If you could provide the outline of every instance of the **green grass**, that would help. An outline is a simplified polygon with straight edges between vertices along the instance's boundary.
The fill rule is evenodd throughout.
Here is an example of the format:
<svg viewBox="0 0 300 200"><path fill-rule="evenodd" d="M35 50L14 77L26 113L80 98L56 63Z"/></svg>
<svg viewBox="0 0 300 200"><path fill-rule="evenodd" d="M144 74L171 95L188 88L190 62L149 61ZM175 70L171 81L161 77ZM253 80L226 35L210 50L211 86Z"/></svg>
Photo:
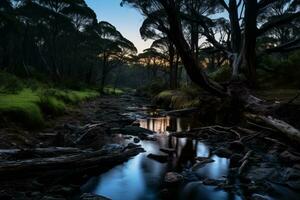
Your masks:
<svg viewBox="0 0 300 200"><path fill-rule="evenodd" d="M200 103L199 98L197 98L198 91L191 91L191 89L181 88L182 89L174 90L167 90L160 93L156 96L155 95L154 102L157 104L163 107L166 107L176 109L181 109L186 108L195 107L199 106Z"/></svg>
<svg viewBox="0 0 300 200"><path fill-rule="evenodd" d="M43 125L44 124L43 115L39 106L40 98L38 94L28 89L26 89L16 94L0 94L0 113L2 113L4 117L14 121L23 123L30 127L39 127Z"/></svg>
<svg viewBox="0 0 300 200"><path fill-rule="evenodd" d="M69 90L47 89L40 88L34 91L30 89L24 89L16 94L12 94L0 93L0 112L1 116L7 120L16 122L24 125L29 128L39 128L45 124L44 119L45 115L59 115L63 114L68 104L75 104L82 101L98 96L100 94L98 92L91 90L85 90L81 91Z"/></svg>
<svg viewBox="0 0 300 200"><path fill-rule="evenodd" d="M124 91L122 89L110 87L111 86L108 86L104 88L104 92L107 94L114 95L120 95L124 94Z"/></svg>

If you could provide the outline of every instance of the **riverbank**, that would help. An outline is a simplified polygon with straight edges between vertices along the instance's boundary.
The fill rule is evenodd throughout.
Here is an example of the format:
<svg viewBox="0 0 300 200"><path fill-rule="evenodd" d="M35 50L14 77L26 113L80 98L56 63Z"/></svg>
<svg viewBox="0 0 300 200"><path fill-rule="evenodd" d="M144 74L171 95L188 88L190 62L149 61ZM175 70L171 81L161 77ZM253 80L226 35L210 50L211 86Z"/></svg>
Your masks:
<svg viewBox="0 0 300 200"><path fill-rule="evenodd" d="M39 131L29 131L23 130L17 127L3 128L0 131L2 139L0 145L0 157L1 161L0 168L1 178L0 198L17 199L73 199L75 195L80 195L80 183L88 177L87 174L99 173L123 162L142 151L140 147L132 144L125 147L120 139L115 135L111 135L111 129L116 128L120 128L131 124L136 120L131 117L124 114L139 104L146 104L144 99L123 95L122 97L105 95L82 103L75 108L71 109L64 115L53 119L49 119L47 127ZM90 159L86 160L90 155Z"/></svg>
<svg viewBox="0 0 300 200"><path fill-rule="evenodd" d="M167 112L153 108L148 99L137 97L132 94L127 94L120 96L102 96L86 102L81 103L78 107L71 110L65 115L48 121L51 125L40 131L26 131L14 128L1 129L2 138L0 155L1 161L0 167L1 179L0 197L11 199L53 199L57 200L66 199L86 199L92 195L82 195L86 192L118 199L122 199L122 193L123 189L135 199L143 198L152 199L160 198L165 199L199 199L208 194L210 199L221 199L227 200L229 196L239 199L253 199L257 197L268 199L296 199L299 182L299 152L291 142L278 131L271 128L259 126L256 122L249 120L248 126L219 126L204 120L198 110L191 110L187 112ZM118 188L121 179L126 182ZM83 188L83 184L91 186ZM137 181L140 187L136 187ZM100 179L97 178L100 173Z"/></svg>

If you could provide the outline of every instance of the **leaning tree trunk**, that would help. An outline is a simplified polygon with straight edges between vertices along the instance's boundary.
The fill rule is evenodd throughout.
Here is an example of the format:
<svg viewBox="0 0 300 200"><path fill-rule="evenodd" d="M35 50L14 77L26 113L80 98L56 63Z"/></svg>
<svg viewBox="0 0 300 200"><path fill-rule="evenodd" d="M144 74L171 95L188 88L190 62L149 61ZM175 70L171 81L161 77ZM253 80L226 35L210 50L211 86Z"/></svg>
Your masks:
<svg viewBox="0 0 300 200"><path fill-rule="evenodd" d="M181 23L177 15L175 5L170 4L168 9L166 9L168 14L168 18L170 25L170 30L167 36L171 39L179 53L184 64L187 73L192 81L214 94L218 96L227 96L228 94L225 88L219 84L210 79L209 79L207 75L198 62L194 53L185 39L183 33ZM165 3L163 5L167 6Z"/></svg>
<svg viewBox="0 0 300 200"><path fill-rule="evenodd" d="M242 82L233 81L230 85L224 86L210 79L195 58L195 56L185 38L183 34L181 22L177 14L176 6L174 2L167 3L161 0L161 4L164 6L168 16L168 20L170 25L170 31L168 32L168 36L174 44L181 58L187 73L193 82L214 95L221 97L229 97L234 102L238 102L242 109L257 113L267 113L271 111L279 105L271 104L256 97L252 95L247 85ZM255 75L255 60L253 60L255 57L255 46L256 34L251 33L256 29L256 27L251 31L251 27L256 26L256 21L256 17L250 16L248 15L255 15L252 12L256 11L256 1L248 0L247 3L247 15L245 15L251 19L247 19L247 29L244 31L249 31L245 35L245 44L244 42L245 49L243 58L249 69L250 73L251 80L254 81Z"/></svg>

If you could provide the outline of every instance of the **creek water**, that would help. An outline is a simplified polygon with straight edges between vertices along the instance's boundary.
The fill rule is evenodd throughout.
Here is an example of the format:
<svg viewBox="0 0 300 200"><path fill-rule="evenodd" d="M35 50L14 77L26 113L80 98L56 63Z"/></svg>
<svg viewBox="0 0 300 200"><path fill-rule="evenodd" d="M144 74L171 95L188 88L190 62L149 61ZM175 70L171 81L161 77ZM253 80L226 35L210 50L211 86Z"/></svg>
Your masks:
<svg viewBox="0 0 300 200"><path fill-rule="evenodd" d="M229 169L229 160L225 158L221 158L211 153L210 148L204 143L189 139L181 138L169 137L169 131L181 131L200 126L199 123L195 122L192 117L186 118L159 117L155 118L139 119L140 126L156 132L157 141L141 141L140 143L146 152L138 155L121 165L115 167L97 177L91 179L82 187L82 191L105 196L114 200L150 200L159 199L164 176L169 171L183 172L188 169L196 163L195 157L209 157L215 161L210 163L196 171L195 176L216 179L221 179L227 176ZM222 190L217 190L211 186L204 186L198 182L194 181L189 183L179 192L173 195L172 199L223 200L239 200L240 197L226 192ZM167 163L160 163L147 157L148 153L163 154L159 149L163 147L168 148L173 148L177 151ZM126 142L132 142L132 139L127 139ZM195 180L199 180L197 177Z"/></svg>

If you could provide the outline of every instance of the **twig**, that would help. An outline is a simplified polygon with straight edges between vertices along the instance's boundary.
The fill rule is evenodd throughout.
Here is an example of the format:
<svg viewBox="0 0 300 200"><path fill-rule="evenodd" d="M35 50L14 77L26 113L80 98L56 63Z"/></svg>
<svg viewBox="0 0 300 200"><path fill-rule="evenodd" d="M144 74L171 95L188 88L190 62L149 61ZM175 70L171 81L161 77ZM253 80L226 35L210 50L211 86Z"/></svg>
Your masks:
<svg viewBox="0 0 300 200"><path fill-rule="evenodd" d="M241 175L243 172L245 168L248 163L248 160L245 160L240 167L238 171L238 175Z"/></svg>
<svg viewBox="0 0 300 200"><path fill-rule="evenodd" d="M290 104L294 102L295 100L299 98L300 94L300 91L298 94L286 103L286 104Z"/></svg>
<svg viewBox="0 0 300 200"><path fill-rule="evenodd" d="M252 152L252 150L249 150L246 154L239 162L242 163L238 171L238 175L241 175L248 164L249 162L249 157L251 156Z"/></svg>
<svg viewBox="0 0 300 200"><path fill-rule="evenodd" d="M278 131L272 128L271 128L257 124L249 121L247 121L248 124L259 128L274 132L278 132Z"/></svg>
<svg viewBox="0 0 300 200"><path fill-rule="evenodd" d="M240 139L239 140L241 139L241 135L236 131L232 129L230 129L230 132L234 133L236 135L238 135L236 136Z"/></svg>
<svg viewBox="0 0 300 200"><path fill-rule="evenodd" d="M272 138L266 137L263 138L269 141L273 142L279 145L284 146L286 147L287 145L278 141L278 140Z"/></svg>
<svg viewBox="0 0 300 200"><path fill-rule="evenodd" d="M263 133L261 130L260 132L256 133L257 134L245 136L240 139L240 141L244 143L255 138Z"/></svg>

